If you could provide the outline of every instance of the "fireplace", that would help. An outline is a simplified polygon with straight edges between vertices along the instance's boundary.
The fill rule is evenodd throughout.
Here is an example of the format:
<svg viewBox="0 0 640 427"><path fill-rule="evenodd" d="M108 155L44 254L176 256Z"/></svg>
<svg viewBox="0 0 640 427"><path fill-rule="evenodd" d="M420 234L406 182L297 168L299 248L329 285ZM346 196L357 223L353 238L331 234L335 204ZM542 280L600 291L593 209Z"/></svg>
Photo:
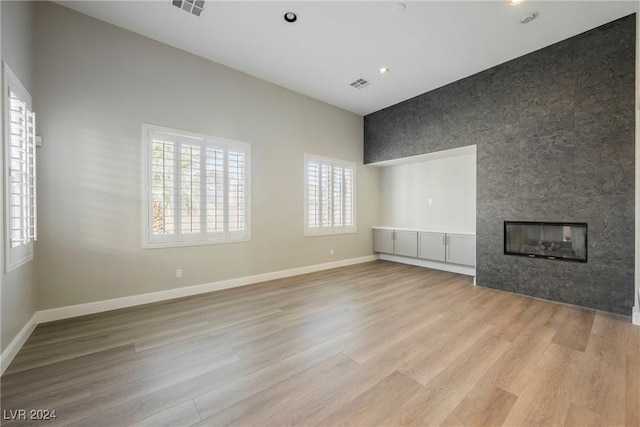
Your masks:
<svg viewBox="0 0 640 427"><path fill-rule="evenodd" d="M515 255L554 260L560 260L587 263L587 223L581 223L532 222L504 221L504 255Z"/></svg>

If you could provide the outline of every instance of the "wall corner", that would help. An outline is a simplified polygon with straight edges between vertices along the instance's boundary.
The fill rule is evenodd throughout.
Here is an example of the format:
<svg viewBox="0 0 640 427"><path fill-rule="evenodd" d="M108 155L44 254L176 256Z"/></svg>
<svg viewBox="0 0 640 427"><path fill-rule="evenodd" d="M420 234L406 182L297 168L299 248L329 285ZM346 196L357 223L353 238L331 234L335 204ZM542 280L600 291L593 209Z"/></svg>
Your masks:
<svg viewBox="0 0 640 427"><path fill-rule="evenodd" d="M634 305L632 318L633 324L640 325L640 122L640 28L640 19L638 19L638 13L636 13L636 80L635 90L636 88L635 107L635 245L634 292Z"/></svg>

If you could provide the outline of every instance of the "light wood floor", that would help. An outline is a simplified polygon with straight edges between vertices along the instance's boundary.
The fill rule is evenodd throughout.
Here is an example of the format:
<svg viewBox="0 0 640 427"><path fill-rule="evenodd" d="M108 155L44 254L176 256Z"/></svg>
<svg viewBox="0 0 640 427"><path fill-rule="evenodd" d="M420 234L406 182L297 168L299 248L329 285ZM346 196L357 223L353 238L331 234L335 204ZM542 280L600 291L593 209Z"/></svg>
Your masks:
<svg viewBox="0 0 640 427"><path fill-rule="evenodd" d="M6 422L2 425L155 426L201 425L206 426L239 425L284 426L313 425L377 425L640 426L640 327L631 325L629 319L472 286L470 277L380 261L224 291L41 325L34 332L2 378L2 409L56 409L56 421Z"/></svg>

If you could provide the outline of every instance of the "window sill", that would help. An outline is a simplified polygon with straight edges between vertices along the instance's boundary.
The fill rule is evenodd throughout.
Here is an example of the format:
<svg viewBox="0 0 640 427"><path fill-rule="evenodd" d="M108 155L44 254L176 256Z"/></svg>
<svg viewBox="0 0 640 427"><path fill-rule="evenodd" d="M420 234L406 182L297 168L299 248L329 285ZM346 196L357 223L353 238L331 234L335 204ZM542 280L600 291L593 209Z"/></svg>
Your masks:
<svg viewBox="0 0 640 427"><path fill-rule="evenodd" d="M341 230L329 231L313 232L305 231L304 236L305 237L317 237L326 236L337 235L352 234L356 234L358 230L354 229L351 229L347 230Z"/></svg>
<svg viewBox="0 0 640 427"><path fill-rule="evenodd" d="M234 238L214 240L202 241L169 242L156 243L152 243L144 242L142 246L142 250L151 249L159 249L181 247L213 245L235 243L247 242L251 241L251 237L249 235L248 237Z"/></svg>
<svg viewBox="0 0 640 427"><path fill-rule="evenodd" d="M31 254L19 260L10 265L7 265L5 270L5 274L7 274L19 268L33 260L33 254Z"/></svg>

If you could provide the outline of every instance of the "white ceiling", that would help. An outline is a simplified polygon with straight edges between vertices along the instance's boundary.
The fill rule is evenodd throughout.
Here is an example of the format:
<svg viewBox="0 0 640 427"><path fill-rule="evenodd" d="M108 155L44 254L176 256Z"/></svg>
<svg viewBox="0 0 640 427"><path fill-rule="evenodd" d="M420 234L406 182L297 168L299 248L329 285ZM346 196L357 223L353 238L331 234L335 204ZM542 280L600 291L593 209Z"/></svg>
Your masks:
<svg viewBox="0 0 640 427"><path fill-rule="evenodd" d="M404 12L395 11L398 2L376 1L207 1L202 15L198 18L171 5L171 0L158 1L71 1L59 2L67 7L312 97L362 115L373 112L635 12L638 3L634 1L527 1L517 6L509 6L505 0L481 1L407 1ZM539 12L539 17L528 25L519 24L518 17L533 11ZM348 85L359 78L369 79L373 84L361 90ZM293 10L298 16L297 22L290 24L283 21L283 13ZM380 67L389 67L392 71L386 75L377 74Z"/></svg>

